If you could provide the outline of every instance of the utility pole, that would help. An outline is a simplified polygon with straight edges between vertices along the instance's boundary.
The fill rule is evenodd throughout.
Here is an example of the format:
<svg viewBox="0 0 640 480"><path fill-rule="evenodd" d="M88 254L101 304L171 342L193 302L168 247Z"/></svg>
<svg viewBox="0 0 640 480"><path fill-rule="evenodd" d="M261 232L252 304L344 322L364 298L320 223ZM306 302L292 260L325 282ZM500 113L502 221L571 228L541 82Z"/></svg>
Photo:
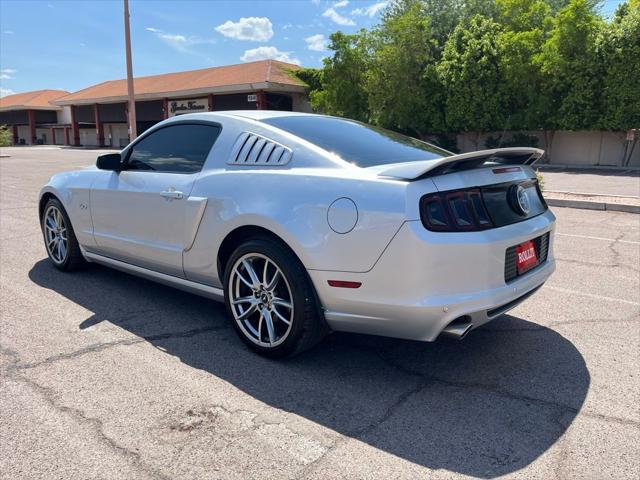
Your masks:
<svg viewBox="0 0 640 480"><path fill-rule="evenodd" d="M124 0L124 13L125 35L126 64L127 68L128 109L128 125L130 141L133 141L137 136L136 120L135 99L132 66L131 44L130 33L128 0Z"/></svg>

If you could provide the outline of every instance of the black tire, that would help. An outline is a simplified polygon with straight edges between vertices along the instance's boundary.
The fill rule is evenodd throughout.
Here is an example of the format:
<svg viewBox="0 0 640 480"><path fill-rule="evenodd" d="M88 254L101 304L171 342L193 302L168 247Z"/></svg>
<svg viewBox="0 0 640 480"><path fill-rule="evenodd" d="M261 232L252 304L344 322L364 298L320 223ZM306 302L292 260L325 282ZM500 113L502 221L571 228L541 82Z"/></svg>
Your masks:
<svg viewBox="0 0 640 480"><path fill-rule="evenodd" d="M225 267L224 284L225 304L229 315L235 329L242 341L257 353L272 358L292 357L310 349L322 340L329 330L321 311L315 291L304 267L294 254L284 245L280 241L265 236L252 238L241 244L232 254ZM249 334L244 332L237 321L231 306L230 295L230 284L232 273L237 262L244 257L252 254L257 254L268 258L282 273L291 293L293 308L291 327L283 342L276 346L261 346L251 339Z"/></svg>
<svg viewBox="0 0 640 480"><path fill-rule="evenodd" d="M61 202L55 198L51 198L47 202L43 210L41 221L41 227L46 250L50 260L56 268L62 271L71 271L76 270L84 266L86 262L82 254L70 220ZM66 238L67 246L65 254L61 260L55 258L47 244L47 235L45 225L48 213L53 208L57 209L61 214L66 230Z"/></svg>

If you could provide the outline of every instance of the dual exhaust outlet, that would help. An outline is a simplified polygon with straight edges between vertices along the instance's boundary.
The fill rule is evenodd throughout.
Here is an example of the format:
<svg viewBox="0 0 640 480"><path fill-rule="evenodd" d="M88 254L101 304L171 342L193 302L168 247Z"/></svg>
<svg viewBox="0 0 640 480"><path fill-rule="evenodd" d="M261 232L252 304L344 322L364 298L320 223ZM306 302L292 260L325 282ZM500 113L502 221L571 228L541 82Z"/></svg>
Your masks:
<svg viewBox="0 0 640 480"><path fill-rule="evenodd" d="M473 326L470 317L465 315L456 319L451 322L442 330L441 335L442 336L454 339L461 340L472 330Z"/></svg>

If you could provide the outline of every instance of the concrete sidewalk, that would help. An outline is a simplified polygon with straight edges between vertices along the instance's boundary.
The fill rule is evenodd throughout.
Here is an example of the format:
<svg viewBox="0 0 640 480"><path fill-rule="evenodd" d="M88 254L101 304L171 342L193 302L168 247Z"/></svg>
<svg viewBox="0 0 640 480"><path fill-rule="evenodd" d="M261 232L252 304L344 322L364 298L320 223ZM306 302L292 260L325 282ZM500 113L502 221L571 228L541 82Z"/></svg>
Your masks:
<svg viewBox="0 0 640 480"><path fill-rule="evenodd" d="M609 210L636 213L640 213L640 171L632 170L561 168L544 166L538 168L543 177L544 185L544 195L549 205L598 210Z"/></svg>

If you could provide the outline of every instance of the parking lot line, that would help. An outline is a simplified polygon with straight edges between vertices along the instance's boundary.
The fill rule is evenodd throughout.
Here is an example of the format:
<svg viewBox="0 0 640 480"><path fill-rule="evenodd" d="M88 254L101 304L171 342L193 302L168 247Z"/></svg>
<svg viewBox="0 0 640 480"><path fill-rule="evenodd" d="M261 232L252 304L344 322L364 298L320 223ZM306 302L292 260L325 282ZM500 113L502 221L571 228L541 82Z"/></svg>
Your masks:
<svg viewBox="0 0 640 480"><path fill-rule="evenodd" d="M584 292L579 291L570 289L548 285L546 285L545 288L564 293L569 293L569 294L585 296L590 298L594 298L599 300L603 300L623 303L633 305L640 306L640 302L633 301L629 300L606 296Z"/></svg>
<svg viewBox="0 0 640 480"><path fill-rule="evenodd" d="M640 245L640 242L636 241L624 240L620 240L609 238L590 236L584 235L570 234L560 233L556 233L557 236L562 236L587 239L611 242L623 243L636 245Z"/></svg>

